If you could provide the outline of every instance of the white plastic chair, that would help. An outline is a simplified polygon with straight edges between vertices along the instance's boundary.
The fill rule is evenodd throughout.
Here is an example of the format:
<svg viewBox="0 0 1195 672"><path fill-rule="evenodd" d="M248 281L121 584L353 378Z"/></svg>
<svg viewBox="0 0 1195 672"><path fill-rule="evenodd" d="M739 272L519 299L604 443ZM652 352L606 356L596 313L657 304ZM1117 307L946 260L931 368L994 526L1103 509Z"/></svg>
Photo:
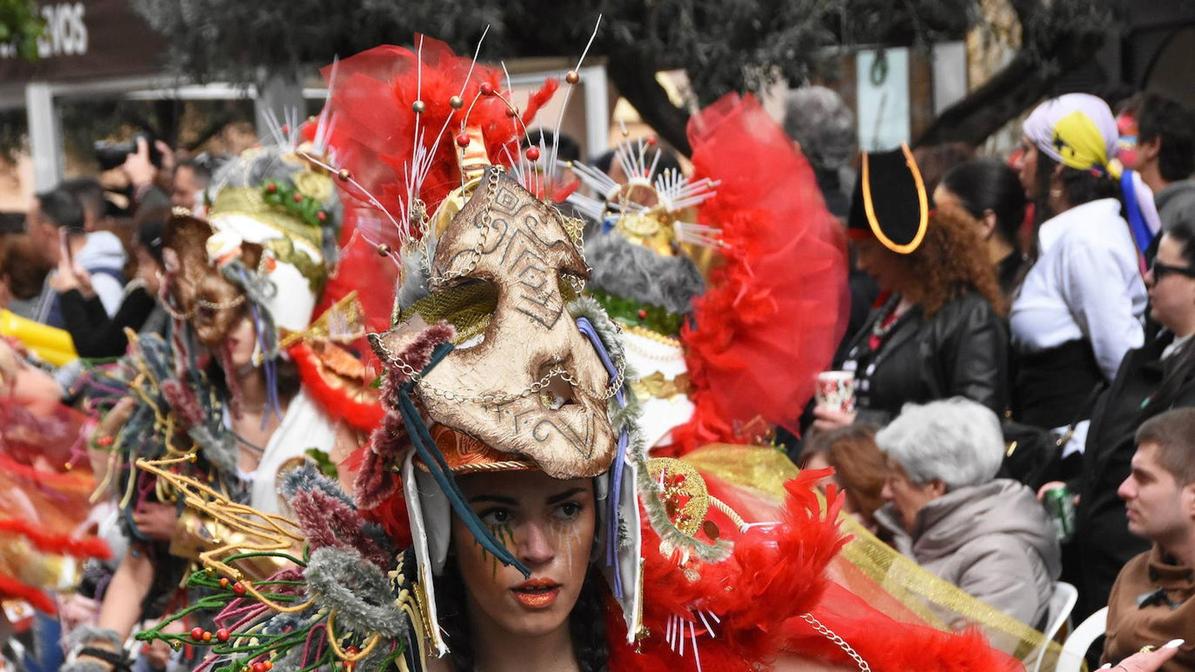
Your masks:
<svg viewBox="0 0 1195 672"><path fill-rule="evenodd" d="M1063 645L1055 672L1080 672L1087 653L1093 642L1105 633L1107 625L1108 608L1104 607L1090 616L1074 629Z"/></svg>
<svg viewBox="0 0 1195 672"><path fill-rule="evenodd" d="M1059 581L1055 582L1048 606L1047 613L1047 626L1043 632L1044 640L1034 660L1034 664L1028 672L1040 672L1041 667L1044 656L1054 638L1064 625L1069 621L1069 617L1077 601L1078 593L1076 588L1071 584Z"/></svg>

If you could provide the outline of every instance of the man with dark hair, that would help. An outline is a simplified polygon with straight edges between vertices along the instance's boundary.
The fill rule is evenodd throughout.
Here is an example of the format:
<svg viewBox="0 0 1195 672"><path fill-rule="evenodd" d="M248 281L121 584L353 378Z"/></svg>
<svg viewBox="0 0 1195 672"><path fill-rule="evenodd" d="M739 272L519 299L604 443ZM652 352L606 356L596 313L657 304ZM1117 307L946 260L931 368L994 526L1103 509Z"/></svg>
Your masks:
<svg viewBox="0 0 1195 672"><path fill-rule="evenodd" d="M82 207L84 216L84 230L89 233L94 231L106 216L107 202L104 193L104 189L97 179L89 178L74 178L61 183L60 187L69 194L73 195Z"/></svg>
<svg viewBox="0 0 1195 672"><path fill-rule="evenodd" d="M170 200L172 206L185 208L197 214L203 213L203 196L210 182L212 173L206 162L193 159L186 159L178 162L174 170Z"/></svg>
<svg viewBox="0 0 1195 672"><path fill-rule="evenodd" d="M1163 230L1168 230L1174 221L1181 219L1188 221L1195 219L1195 181L1190 179L1195 170L1195 115L1180 103L1157 94L1150 93L1143 95L1137 114L1137 160L1136 169L1153 192L1156 206Z"/></svg>
<svg viewBox="0 0 1195 672"><path fill-rule="evenodd" d="M35 251L45 265L52 268L38 301L34 319L50 326L63 327L63 321L58 298L59 294L77 288L97 295L109 315L114 314L121 301L123 289L122 269L127 258L119 239L109 232L86 233L85 228L86 217L82 203L62 186L36 195L27 214L27 230Z"/></svg>
<svg viewBox="0 0 1195 672"><path fill-rule="evenodd" d="M1130 532L1152 541L1152 548L1131 560L1120 573L1110 595L1104 660L1114 664L1147 645L1155 646L1176 639L1185 640L1178 655L1161 668L1164 672L1195 671L1195 486L1195 408L1182 408L1163 413L1143 423L1136 434L1137 450L1132 459L1130 476L1119 486L1118 495L1125 500Z"/></svg>

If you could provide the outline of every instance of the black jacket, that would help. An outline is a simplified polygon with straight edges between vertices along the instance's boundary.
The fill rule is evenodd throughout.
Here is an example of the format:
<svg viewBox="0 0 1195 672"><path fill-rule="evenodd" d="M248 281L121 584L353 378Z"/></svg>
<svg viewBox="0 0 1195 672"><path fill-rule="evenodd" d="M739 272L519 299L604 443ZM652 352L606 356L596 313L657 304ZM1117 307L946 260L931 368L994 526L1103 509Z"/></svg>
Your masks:
<svg viewBox="0 0 1195 672"><path fill-rule="evenodd" d="M922 403L960 395L983 404L1000 415L1006 409L1008 398L1008 337L1004 322L987 300L973 292L967 292L943 306L932 318L926 319L920 307L914 307L901 316L886 336L878 351L870 359L868 342L874 325L888 313L900 298L894 295L885 306L873 311L848 348L846 362L857 362L856 380L859 421L885 423L900 412L902 405L909 402Z"/></svg>
<svg viewBox="0 0 1195 672"><path fill-rule="evenodd" d="M129 292L125 297L115 315L108 317L99 299L94 297L86 298L76 289L61 294L61 306L66 329L71 336L77 353L84 358L108 358L123 355L128 345L125 328L140 331L156 307L156 299L143 288L139 287Z"/></svg>
<svg viewBox="0 0 1195 672"><path fill-rule="evenodd" d="M1129 476L1131 459L1135 451L1135 432L1145 420L1173 408L1195 406L1195 343L1189 342L1165 360L1161 359L1162 351L1173 339L1168 332L1127 353L1112 384L1099 399L1093 411L1084 451L1082 474L1074 489L1080 496L1076 517L1076 539L1079 549L1083 585L1078 586L1081 597L1076 613L1080 618L1107 604L1109 593L1119 571L1127 561L1150 547L1150 543L1128 532L1124 504L1117 494L1118 486Z"/></svg>

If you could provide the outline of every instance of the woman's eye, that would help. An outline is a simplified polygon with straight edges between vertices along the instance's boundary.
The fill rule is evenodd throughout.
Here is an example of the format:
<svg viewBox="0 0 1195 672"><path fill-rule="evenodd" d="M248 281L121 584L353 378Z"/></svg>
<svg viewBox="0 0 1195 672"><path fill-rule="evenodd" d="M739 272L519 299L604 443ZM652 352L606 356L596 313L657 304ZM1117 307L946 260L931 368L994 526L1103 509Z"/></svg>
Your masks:
<svg viewBox="0 0 1195 672"><path fill-rule="evenodd" d="M491 509L481 513L479 516L483 523L491 527L499 526L508 524L512 519L512 515L510 511L505 509Z"/></svg>
<svg viewBox="0 0 1195 672"><path fill-rule="evenodd" d="M578 517L583 507L579 503L573 502L566 502L558 506L556 513L557 517L562 520L572 520Z"/></svg>

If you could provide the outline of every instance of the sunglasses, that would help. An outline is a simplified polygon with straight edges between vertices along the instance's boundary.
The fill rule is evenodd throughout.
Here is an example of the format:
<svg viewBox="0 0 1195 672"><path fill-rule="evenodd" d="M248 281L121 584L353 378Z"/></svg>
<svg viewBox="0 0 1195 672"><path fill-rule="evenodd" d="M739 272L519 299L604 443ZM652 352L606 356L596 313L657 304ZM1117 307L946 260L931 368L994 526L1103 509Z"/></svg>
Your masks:
<svg viewBox="0 0 1195 672"><path fill-rule="evenodd" d="M1167 276L1172 274L1181 275L1190 278L1195 278L1195 269L1184 266L1174 266L1162 263L1156 260L1150 265L1150 270L1155 282L1159 282Z"/></svg>

